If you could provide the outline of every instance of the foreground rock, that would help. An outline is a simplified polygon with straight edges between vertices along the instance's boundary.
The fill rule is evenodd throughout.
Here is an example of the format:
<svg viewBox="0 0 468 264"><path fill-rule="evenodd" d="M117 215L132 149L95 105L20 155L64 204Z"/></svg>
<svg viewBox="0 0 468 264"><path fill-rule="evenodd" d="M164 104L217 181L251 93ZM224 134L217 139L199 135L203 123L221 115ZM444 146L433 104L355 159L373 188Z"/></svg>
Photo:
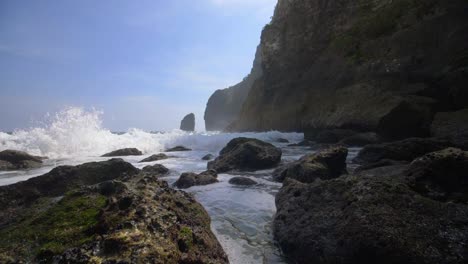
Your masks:
<svg viewBox="0 0 468 264"><path fill-rule="evenodd" d="M169 169L164 166L160 164L157 164L153 165L145 166L142 170L142 172L147 173L154 175L160 176L164 176L169 173Z"/></svg>
<svg viewBox="0 0 468 264"><path fill-rule="evenodd" d="M455 144L463 149L468 150L468 109L464 109L459 111L453 112L449 112L437 113L431 126L431 135L437 137L443 137L448 139Z"/></svg>
<svg viewBox="0 0 468 264"><path fill-rule="evenodd" d="M273 176L274 180L281 182L288 178L294 179L305 183L309 183L319 179L325 180L335 178L345 173L346 173L346 158L349 151L344 147L337 146L339 147L332 147L325 149L313 154L306 155L297 161L280 168L274 171Z"/></svg>
<svg viewBox="0 0 468 264"><path fill-rule="evenodd" d="M271 144L257 139L249 138L235 138L228 143L220 152L219 156L215 160L208 163L208 169L213 169L219 172L225 172L235 170L251 171L271 168L279 164L281 159L282 151Z"/></svg>
<svg viewBox="0 0 468 264"><path fill-rule="evenodd" d="M467 188L466 173L468 157L466 152L452 149L447 149L440 152L430 154L414 162L409 166L392 166L363 171L362 173L306 184L287 178L276 198L277 213L274 219L274 235L282 249L292 262L299 263L441 263L466 263L468 259L466 247L468 240L468 206L466 198Z"/></svg>
<svg viewBox="0 0 468 264"><path fill-rule="evenodd" d="M256 185L257 183L257 182L249 178L245 177L234 177L229 180L229 182L230 184L242 186L247 186Z"/></svg>
<svg viewBox="0 0 468 264"><path fill-rule="evenodd" d="M199 174L193 173L183 173L180 177L174 184L177 188L184 189L192 187L192 186L207 185L218 182L217 177L217 172L214 170L209 170Z"/></svg>
<svg viewBox="0 0 468 264"><path fill-rule="evenodd" d="M25 152L13 150L5 150L0 152L0 170L13 170L28 169L37 168L42 165L42 157L33 156Z"/></svg>
<svg viewBox="0 0 468 264"><path fill-rule="evenodd" d="M147 158L143 159L144 160L139 161L139 163L150 162L152 162L166 159L171 158L165 154L161 153L162 154L156 154L152 155Z"/></svg>
<svg viewBox="0 0 468 264"><path fill-rule="evenodd" d="M187 151L191 151L192 149L184 147L185 146L175 146L177 147L170 148L165 151L168 152L174 152Z"/></svg>
<svg viewBox="0 0 468 264"><path fill-rule="evenodd" d="M195 131L195 116L193 113L189 113L191 114L186 115L181 122L180 128L181 130L191 132Z"/></svg>
<svg viewBox="0 0 468 264"><path fill-rule="evenodd" d="M0 263L228 263L227 257L210 229L210 218L201 205L197 203L191 195L171 189L166 183L157 180L158 175L142 173L130 164L118 159L103 162L84 164L76 167L68 166L58 167L47 174L23 182L0 188L0 259Z"/></svg>
<svg viewBox="0 0 468 264"><path fill-rule="evenodd" d="M135 148L123 148L125 149L121 149L110 152L103 155L100 157L110 157L127 156L139 156L144 154L139 150Z"/></svg>
<svg viewBox="0 0 468 264"><path fill-rule="evenodd" d="M387 160L410 161L427 153L453 146L453 144L448 140L432 138L411 138L403 140L387 143L368 145L362 149L354 160L354 162L365 165L375 163L385 159Z"/></svg>

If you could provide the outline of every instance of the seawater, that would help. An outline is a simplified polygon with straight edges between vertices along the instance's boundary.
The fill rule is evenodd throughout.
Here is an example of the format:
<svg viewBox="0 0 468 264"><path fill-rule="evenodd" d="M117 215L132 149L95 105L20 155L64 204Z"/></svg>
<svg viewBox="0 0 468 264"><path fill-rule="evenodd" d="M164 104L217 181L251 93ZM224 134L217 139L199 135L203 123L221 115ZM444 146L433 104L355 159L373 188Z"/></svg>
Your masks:
<svg viewBox="0 0 468 264"><path fill-rule="evenodd" d="M92 161L101 161L109 159L100 157L102 154L121 148L135 147L143 152L144 156L121 157L138 168L158 163L170 168L170 174L164 178L169 184L173 184L183 172L201 172L206 170L207 162L200 159L208 153L216 155L231 139L238 137L253 137L269 142L283 149L283 162L292 161L311 151L305 148L289 147L285 144L276 142L278 138L286 138L293 144L303 140L303 134L293 133L268 132L262 133L225 133L211 132L189 133L176 130L165 132L148 132L138 129L131 129L124 133L113 133L102 127L102 113L95 111L88 111L78 108L68 108L51 117L48 122L39 127L7 133L0 132L0 150L11 149L21 150L36 155L49 157L42 168L25 171L0 172L0 185L7 185L41 175L60 165L76 165ZM247 264L252 263L285 263L273 239L271 225L276 210L274 200L275 196L282 184L273 182L271 176L272 170L239 174L248 177L258 182L258 185L251 187L239 187L228 184L229 179L239 175L231 174L222 174L218 176L220 182L212 185L191 187L185 191L192 193L208 212L212 220L212 229L226 252L231 263ZM148 163L137 163L142 159L154 154L160 153L167 149L181 144L194 150L189 152L178 152L170 153L177 158ZM351 157L355 155L356 150L351 150Z"/></svg>

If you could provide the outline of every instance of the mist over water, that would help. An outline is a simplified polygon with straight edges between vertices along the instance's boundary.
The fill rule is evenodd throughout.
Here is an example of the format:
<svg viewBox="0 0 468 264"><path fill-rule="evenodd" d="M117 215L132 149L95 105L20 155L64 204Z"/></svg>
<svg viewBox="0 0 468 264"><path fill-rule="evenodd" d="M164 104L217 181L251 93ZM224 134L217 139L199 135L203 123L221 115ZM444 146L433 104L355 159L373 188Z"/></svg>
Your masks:
<svg viewBox="0 0 468 264"><path fill-rule="evenodd" d="M177 145L183 145L192 149L201 151L218 152L230 139L241 136L258 138L267 141L273 141L280 137L286 138L292 141L298 141L302 138L302 134L294 133L285 134L277 132L255 133L233 133L203 132L189 133L176 129L171 131L152 133L136 128L130 129L124 133L114 133L102 126L102 112L94 110L86 111L81 108L67 108L51 117L47 116L40 126L24 130L17 130L10 134L0 131L0 150L12 149L25 151L34 155L46 156L53 159L84 157L96 157L117 149L131 147L137 148L146 154L163 151L167 148Z"/></svg>

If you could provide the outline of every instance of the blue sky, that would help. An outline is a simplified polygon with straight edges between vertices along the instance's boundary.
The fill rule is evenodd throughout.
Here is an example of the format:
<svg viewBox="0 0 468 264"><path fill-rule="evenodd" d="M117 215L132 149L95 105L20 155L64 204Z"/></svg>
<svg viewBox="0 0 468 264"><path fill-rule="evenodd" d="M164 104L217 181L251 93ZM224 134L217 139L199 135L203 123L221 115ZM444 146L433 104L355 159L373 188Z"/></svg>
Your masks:
<svg viewBox="0 0 468 264"><path fill-rule="evenodd" d="M5 131L31 126L48 112L52 113L68 106L93 107L104 112L104 126L113 130L125 130L134 127L150 130L166 130L178 127L184 115L192 111L196 114L198 131L204 129L203 113L207 100L214 90L235 84L249 73L262 28L271 20L276 0L111 0L53 0L31 1L21 0L1 0L0 5L0 130Z"/></svg>

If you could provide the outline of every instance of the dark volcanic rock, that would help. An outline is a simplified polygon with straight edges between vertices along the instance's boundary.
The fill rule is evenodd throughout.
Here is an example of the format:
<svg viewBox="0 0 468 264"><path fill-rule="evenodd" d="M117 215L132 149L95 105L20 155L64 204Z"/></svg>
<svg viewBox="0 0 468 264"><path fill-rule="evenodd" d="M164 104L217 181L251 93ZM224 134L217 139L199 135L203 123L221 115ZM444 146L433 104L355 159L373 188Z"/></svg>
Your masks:
<svg viewBox="0 0 468 264"><path fill-rule="evenodd" d="M437 107L439 112L444 109L451 111L468 107L468 93L466 87L468 78L466 52L468 45L468 17L466 13L468 2L461 0L433 0L429 1L397 0L390 1L382 0L345 1L335 0L324 1L314 0L279 0L271 22L262 31L260 47L262 58L262 76L256 80L243 104L238 119L229 127L233 131L304 131L309 128L349 128L361 131L374 131L378 128L379 132L391 138L427 135L431 117L432 106Z"/></svg>
<svg viewBox="0 0 468 264"><path fill-rule="evenodd" d="M157 154L151 155L151 156L140 161L138 162L141 163L147 162L151 162L167 159L171 157L166 155L166 154L160 153L162 154Z"/></svg>
<svg viewBox="0 0 468 264"><path fill-rule="evenodd" d="M189 113L191 114L186 115L181 122L180 129L185 131L189 131L190 132L195 131L195 116L193 113Z"/></svg>
<svg viewBox="0 0 468 264"><path fill-rule="evenodd" d="M0 170L9 170L28 169L40 167L42 164L42 158L40 157L33 156L25 152L13 150L5 150L0 152Z"/></svg>
<svg viewBox="0 0 468 264"><path fill-rule="evenodd" d="M139 150L135 148L124 148L126 149L121 149L114 151L108 153L101 156L102 157L110 157L127 156L139 156L144 154Z"/></svg>
<svg viewBox="0 0 468 264"><path fill-rule="evenodd" d="M141 170L145 173L149 173L153 175L162 176L166 175L169 171L169 169L164 166L160 164L156 164L154 165L146 166Z"/></svg>
<svg viewBox="0 0 468 264"><path fill-rule="evenodd" d="M313 154L306 155L297 161L280 168L274 171L273 176L274 180L282 182L287 178L291 178L306 183L314 182L317 178L322 180L334 178L346 173L346 158L349 151L343 147L330 147L332 148L325 149Z"/></svg>
<svg viewBox="0 0 468 264"><path fill-rule="evenodd" d="M358 133L349 137L347 137L339 141L338 144L340 144L350 146L363 146L371 144L376 144L381 142L380 138L376 133L372 132L367 132L365 133Z"/></svg>
<svg viewBox="0 0 468 264"><path fill-rule="evenodd" d="M282 151L271 144L252 138L235 138L228 143L220 152L220 155L215 160L208 163L208 169L214 169L219 172L225 172L233 170L247 170L251 171L271 168L279 164L281 159Z"/></svg>
<svg viewBox="0 0 468 264"><path fill-rule="evenodd" d="M217 177L217 172L214 170L209 170L199 174L193 173L183 173L180 177L174 184L177 188L185 189L194 186L203 185L207 185L218 182Z"/></svg>
<svg viewBox="0 0 468 264"><path fill-rule="evenodd" d="M213 159L214 157L214 155L210 154L205 155L203 158L202 156L202 160L208 161Z"/></svg>
<svg viewBox="0 0 468 264"><path fill-rule="evenodd" d="M257 183L257 182L249 178L245 177L234 177L229 180L229 182L230 184L244 186L256 185Z"/></svg>
<svg viewBox="0 0 468 264"><path fill-rule="evenodd" d="M184 147L185 146L175 146L177 147L170 148L165 151L168 152L172 152L187 151L191 151L192 149Z"/></svg>
<svg viewBox="0 0 468 264"><path fill-rule="evenodd" d="M392 166L367 171L357 175L344 176L334 179L305 184L291 179L286 180L276 198L277 213L274 219L273 229L275 238L290 261L296 263L338 264L343 263L416 263L466 263L468 257L466 247L468 240L468 205L464 203L447 203L432 199L415 191L411 180L404 175L405 167Z"/></svg>
<svg viewBox="0 0 468 264"><path fill-rule="evenodd" d="M385 159L401 161L411 161L427 153L453 146L448 140L432 138L410 138L404 140L386 143L365 146L358 154L354 161L359 164L368 164L375 163L381 160Z"/></svg>
<svg viewBox="0 0 468 264"><path fill-rule="evenodd" d="M262 74L261 61L261 51L258 47L251 72L251 73L239 83L231 87L221 90L215 91L208 100L204 116L205 122L205 127L207 131L224 131L238 116L242 106L253 84Z"/></svg>
<svg viewBox="0 0 468 264"><path fill-rule="evenodd" d="M437 137L442 137L447 138L451 141L456 145L468 151L468 109L464 109L456 112L449 112L437 113L431 126L431 135Z"/></svg>
<svg viewBox="0 0 468 264"><path fill-rule="evenodd" d="M117 159L109 161L85 164L75 167L60 167L48 174L34 178L34 185L29 181L8 186L0 187L1 206L0 219L0 263L171 263L228 263L228 259L210 228L210 218L201 205L197 203L192 195L171 189L166 182L159 181L151 173L141 173L129 163ZM28 205L20 205L17 201L27 186L37 189L36 193L42 195ZM41 186L48 186L52 191L44 191ZM60 171L62 177L52 177ZM59 187L67 184L67 188ZM77 189L69 189L76 185Z"/></svg>
<svg viewBox="0 0 468 264"><path fill-rule="evenodd" d="M314 141L318 143L334 144L345 138L347 138L356 134L357 132L353 130L347 129L326 129L315 133L305 132L304 135L306 140Z"/></svg>
<svg viewBox="0 0 468 264"><path fill-rule="evenodd" d="M408 176L410 179L410 186L419 193L432 199L444 201L468 202L468 153L456 148L448 148L443 150L427 154L413 161L409 167Z"/></svg>

